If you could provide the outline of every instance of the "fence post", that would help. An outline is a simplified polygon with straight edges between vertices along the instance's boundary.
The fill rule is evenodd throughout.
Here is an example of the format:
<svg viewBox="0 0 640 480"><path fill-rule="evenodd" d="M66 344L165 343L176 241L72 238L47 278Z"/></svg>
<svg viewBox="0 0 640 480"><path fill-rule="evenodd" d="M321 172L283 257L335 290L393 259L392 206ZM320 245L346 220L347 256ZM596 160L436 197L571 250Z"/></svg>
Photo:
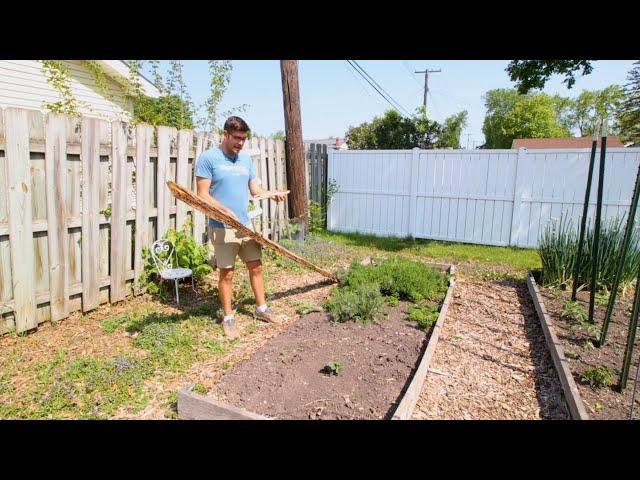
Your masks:
<svg viewBox="0 0 640 480"><path fill-rule="evenodd" d="M516 246L519 239L519 229L521 217L520 212L523 191L520 176L522 173L522 165L526 157L527 149L523 147L518 150L514 179L514 198L513 203L511 225L509 246Z"/></svg>
<svg viewBox="0 0 640 480"><path fill-rule="evenodd" d="M333 160L334 148L327 149L326 168L326 189L328 189L329 179L333 173ZM329 231L332 227L331 216L331 208L332 203L331 199L327 194L326 199L325 209L326 207L326 224L325 229Z"/></svg>
<svg viewBox="0 0 640 480"><path fill-rule="evenodd" d="M410 177L410 191L409 208L408 231L408 236L414 237L415 226L416 206L417 201L418 173L419 148L415 147L412 151Z"/></svg>

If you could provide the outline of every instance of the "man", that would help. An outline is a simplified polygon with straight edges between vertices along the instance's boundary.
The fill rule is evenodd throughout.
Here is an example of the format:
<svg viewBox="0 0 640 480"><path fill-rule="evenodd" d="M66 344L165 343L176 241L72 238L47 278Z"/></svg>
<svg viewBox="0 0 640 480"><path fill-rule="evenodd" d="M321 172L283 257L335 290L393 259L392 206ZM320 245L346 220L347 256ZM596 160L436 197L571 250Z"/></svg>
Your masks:
<svg viewBox="0 0 640 480"><path fill-rule="evenodd" d="M254 229L248 214L249 191L253 197L266 191L258 185L251 157L241 151L250 129L245 120L232 115L225 121L223 138L219 146L203 152L196 163L197 195L249 228ZM219 280L218 287L224 315L222 322L223 331L228 338L233 339L239 336L232 309L232 282L236 255L245 263L249 272L251 286L255 296L256 306L255 318L267 322L277 322L274 312L266 306L261 258L261 245L256 241L211 218L208 230L210 240L213 244L216 263L219 270ZM283 195L274 195L273 198L278 202L285 200Z"/></svg>

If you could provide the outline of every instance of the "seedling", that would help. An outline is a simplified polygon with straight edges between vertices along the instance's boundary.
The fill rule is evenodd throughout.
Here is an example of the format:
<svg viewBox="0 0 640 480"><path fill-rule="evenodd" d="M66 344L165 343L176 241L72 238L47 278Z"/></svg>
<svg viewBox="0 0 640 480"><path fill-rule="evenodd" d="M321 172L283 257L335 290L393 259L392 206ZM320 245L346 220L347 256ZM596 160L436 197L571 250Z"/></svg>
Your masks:
<svg viewBox="0 0 640 480"><path fill-rule="evenodd" d="M323 369L323 372L329 375L338 375L341 373L342 369L342 365L340 362L336 362L332 361L333 362L329 362Z"/></svg>

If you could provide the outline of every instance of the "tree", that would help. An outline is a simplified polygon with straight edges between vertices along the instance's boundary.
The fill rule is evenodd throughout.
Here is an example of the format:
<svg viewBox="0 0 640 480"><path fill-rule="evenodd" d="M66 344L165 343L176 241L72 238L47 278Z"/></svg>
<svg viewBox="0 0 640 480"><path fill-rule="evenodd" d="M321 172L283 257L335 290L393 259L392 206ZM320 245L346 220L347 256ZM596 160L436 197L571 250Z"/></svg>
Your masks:
<svg viewBox="0 0 640 480"><path fill-rule="evenodd" d="M640 142L640 61L637 61L627 77L628 82L625 86L623 92L623 100L618 118L618 125L620 132L622 138L627 141Z"/></svg>
<svg viewBox="0 0 640 480"><path fill-rule="evenodd" d="M535 94L520 95L516 90L506 89L497 89L486 92L485 105L487 109L483 129L486 141L485 148L511 148L513 138L537 138L570 136L569 130L558 122L557 115L558 102L553 100L550 96L543 93Z"/></svg>
<svg viewBox="0 0 640 480"><path fill-rule="evenodd" d="M382 117L376 117L370 122L365 122L358 126L349 128L345 136L347 144L350 149L409 149L417 147L425 149L434 148L459 148L461 131L466 125L467 112L463 111L446 119L444 125L428 118L424 107L420 107L412 117L404 117L395 110L387 110Z"/></svg>
<svg viewBox="0 0 640 480"><path fill-rule="evenodd" d="M574 100L574 104L570 116L573 127L577 128L581 136L590 136L594 134L603 120L608 118L611 133L617 132L617 115L624 96L622 88L617 85L611 85L601 90L597 90L593 91L585 90Z"/></svg>
<svg viewBox="0 0 640 480"><path fill-rule="evenodd" d="M590 60L512 60L506 68L511 80L516 82L518 93L524 94L528 93L530 89L543 89L546 83L553 74L558 74L565 77L563 81L570 90L575 82L575 72L581 70L581 75L587 75L591 73L593 69Z"/></svg>
<svg viewBox="0 0 640 480"><path fill-rule="evenodd" d="M194 128L193 112L190 105L177 94L162 96L158 98L153 98L142 96L134 100L134 122L141 122L153 125L172 126L181 129L190 129Z"/></svg>
<svg viewBox="0 0 640 480"><path fill-rule="evenodd" d="M463 111L445 119L442 133L441 135L440 148L452 148L456 149L460 148L460 138L463 130L467 124L468 111Z"/></svg>

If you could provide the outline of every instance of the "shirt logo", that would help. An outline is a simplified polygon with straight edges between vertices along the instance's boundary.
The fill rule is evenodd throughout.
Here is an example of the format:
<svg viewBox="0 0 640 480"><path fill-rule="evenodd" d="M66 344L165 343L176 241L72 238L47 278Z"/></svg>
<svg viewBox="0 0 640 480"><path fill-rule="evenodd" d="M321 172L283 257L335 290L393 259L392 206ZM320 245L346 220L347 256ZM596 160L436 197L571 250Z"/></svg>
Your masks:
<svg viewBox="0 0 640 480"><path fill-rule="evenodd" d="M220 170L227 172L231 175L237 176L242 175L249 175L249 170L246 166L236 165L229 165L221 164L223 165L219 165Z"/></svg>

